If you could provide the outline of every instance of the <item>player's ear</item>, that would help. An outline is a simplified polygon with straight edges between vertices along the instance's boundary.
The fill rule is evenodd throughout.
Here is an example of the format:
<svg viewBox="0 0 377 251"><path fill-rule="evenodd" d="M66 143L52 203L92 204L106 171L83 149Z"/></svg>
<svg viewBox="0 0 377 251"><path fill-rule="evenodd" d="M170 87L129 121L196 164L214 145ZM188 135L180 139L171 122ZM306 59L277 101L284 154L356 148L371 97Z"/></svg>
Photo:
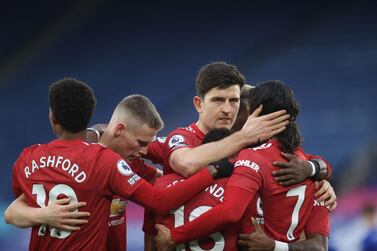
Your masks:
<svg viewBox="0 0 377 251"><path fill-rule="evenodd" d="M203 104L202 99L198 96L194 96L193 101L193 103L198 113L201 113L202 112L202 108Z"/></svg>
<svg viewBox="0 0 377 251"><path fill-rule="evenodd" d="M51 109L50 107L49 112L49 119L50 121L52 126L59 124L59 123Z"/></svg>
<svg viewBox="0 0 377 251"><path fill-rule="evenodd" d="M120 123L120 122L116 124L114 132L114 136L117 137L118 137L124 134L125 133L125 129L126 127L125 123Z"/></svg>

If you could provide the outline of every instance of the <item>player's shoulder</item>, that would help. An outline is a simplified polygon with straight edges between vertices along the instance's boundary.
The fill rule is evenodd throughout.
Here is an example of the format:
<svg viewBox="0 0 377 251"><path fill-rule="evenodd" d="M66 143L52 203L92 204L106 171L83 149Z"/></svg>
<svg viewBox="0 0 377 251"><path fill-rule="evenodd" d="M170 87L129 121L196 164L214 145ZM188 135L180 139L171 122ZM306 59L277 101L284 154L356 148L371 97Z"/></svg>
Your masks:
<svg viewBox="0 0 377 251"><path fill-rule="evenodd" d="M186 127L181 127L177 128L170 133L169 134L166 139L166 142L169 147L169 148L185 146L187 145L186 140L189 140L196 137L196 133L193 127L192 126L188 126Z"/></svg>
<svg viewBox="0 0 377 251"><path fill-rule="evenodd" d="M18 157L18 161L27 161L31 158L33 157L34 153L37 149L41 148L42 144L33 144L35 145L31 145L24 148Z"/></svg>
<svg viewBox="0 0 377 251"><path fill-rule="evenodd" d="M196 133L195 128L191 125L183 127L179 127L175 129L169 133L168 138L173 136L176 135L181 135L179 134L188 135L192 134L194 135Z"/></svg>
<svg viewBox="0 0 377 251"><path fill-rule="evenodd" d="M280 152L278 145L274 142L272 141L268 141L270 142L263 143L259 145L252 146L242 149L239 153L239 157L240 155L259 156L265 156L271 153L272 152L276 152L276 151Z"/></svg>
<svg viewBox="0 0 377 251"><path fill-rule="evenodd" d="M114 158L118 159L121 158L119 154L115 152L106 146L99 143L92 143L87 145L87 151L94 153L101 157Z"/></svg>
<svg viewBox="0 0 377 251"><path fill-rule="evenodd" d="M258 172L259 171L261 166L266 167L264 166L269 166L270 161L271 153L276 151L276 145L272 142L268 142L255 146L249 147L241 150L238 155L235 163L235 167L242 166L248 167ZM279 156L280 154L280 149L279 151Z"/></svg>
<svg viewBox="0 0 377 251"><path fill-rule="evenodd" d="M21 154L28 154L34 151L39 148L45 146L42 144L34 144L29 146L28 146L24 148Z"/></svg>

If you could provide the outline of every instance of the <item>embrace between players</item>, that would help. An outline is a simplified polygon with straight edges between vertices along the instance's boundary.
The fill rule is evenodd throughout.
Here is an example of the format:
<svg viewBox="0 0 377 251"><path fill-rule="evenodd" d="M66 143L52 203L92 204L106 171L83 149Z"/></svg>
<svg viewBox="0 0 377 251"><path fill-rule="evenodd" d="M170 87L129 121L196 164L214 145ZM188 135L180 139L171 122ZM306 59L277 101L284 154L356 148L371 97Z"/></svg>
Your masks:
<svg viewBox="0 0 377 251"><path fill-rule="evenodd" d="M69 78L58 81L51 86L49 92L50 122L57 139L45 144L25 148L13 167L13 188L16 199L5 212L5 218L8 223L21 227L33 226L29 249L37 250L126 250L126 225L125 212L126 200L131 200L147 208L144 225L146 250L239 250L326 250L329 233L329 207L336 207L336 196L326 179L331 175L331 166L320 157L306 154L301 147L301 137L295 121L299 108L290 88L279 81L267 81L259 83L254 89L245 84L245 79L235 66L222 62L214 62L201 68L196 80L197 95L193 101L199 116L198 121L184 128L179 128L170 133L166 139L156 139L156 134L163 126L160 116L149 99L141 95L131 95L122 100L116 108L109 123L99 138L99 144L89 143L96 129L86 130L96 102L92 90L85 83ZM141 156L163 165L163 176L156 179L160 174L158 170L142 161ZM155 189L143 179L154 181ZM313 180L322 180L319 184Z"/></svg>

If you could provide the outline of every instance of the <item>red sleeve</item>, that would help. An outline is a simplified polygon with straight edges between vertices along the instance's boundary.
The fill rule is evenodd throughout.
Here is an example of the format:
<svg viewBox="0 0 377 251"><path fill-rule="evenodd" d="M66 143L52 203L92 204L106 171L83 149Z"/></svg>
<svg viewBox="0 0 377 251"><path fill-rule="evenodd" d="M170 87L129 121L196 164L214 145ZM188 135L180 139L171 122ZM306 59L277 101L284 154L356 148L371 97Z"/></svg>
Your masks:
<svg viewBox="0 0 377 251"><path fill-rule="evenodd" d="M220 231L230 223L234 223L240 221L241 218L250 202L253 198L262 183L262 176L260 173L259 165L249 159L252 157L257 158L251 150L242 150L238 156L235 165L235 169L231 177L229 178L224 196L224 202L216 206L195 220L180 227L171 230L171 235L175 243L181 243L204 237L214 232Z"/></svg>
<svg viewBox="0 0 377 251"><path fill-rule="evenodd" d="M228 224L238 222L241 218L250 201L255 195L244 189L236 187L231 188L226 188L224 196L224 201L206 212L194 220L177 228L171 229L171 236L176 244L181 243L208 236L212 233L220 231L228 226Z"/></svg>
<svg viewBox="0 0 377 251"><path fill-rule="evenodd" d="M17 198L23 193L22 187L20 181L20 177L21 173L20 172L23 166L25 168L26 164L25 166L23 158L23 152L16 161L13 166L12 185L13 193L16 199Z"/></svg>
<svg viewBox="0 0 377 251"><path fill-rule="evenodd" d="M239 232L242 233L248 234L254 231L254 228L252 223L251 222L251 217L252 217L258 221L261 221L263 216L264 215L258 215L257 210L257 205L259 196L254 196L253 200L250 202L247 208L244 213L240 222L240 227ZM262 222L258 222L259 225L260 223L263 227L263 223Z"/></svg>
<svg viewBox="0 0 377 251"><path fill-rule="evenodd" d="M329 209L324 206L323 203L318 203L315 199L314 201L314 205L308 221L305 228L305 233L308 234L320 234L329 237L330 227L330 213Z"/></svg>
<svg viewBox="0 0 377 251"><path fill-rule="evenodd" d="M327 174L326 179L329 179L331 177L333 170L332 166L330 164L327 160L320 156L308 154L305 154L305 155L308 160L316 158L322 159L326 164L327 166Z"/></svg>
<svg viewBox="0 0 377 251"><path fill-rule="evenodd" d="M254 151L248 149L246 150L242 150L237 157L236 161L234 165L235 168L232 175L227 184L227 187L240 187L247 190L252 193L253 193L261 187L263 186L263 170L259 167L267 166L263 158Z"/></svg>
<svg viewBox="0 0 377 251"><path fill-rule="evenodd" d="M166 138L167 137L157 137L157 140L148 144L147 154L144 156L143 157L152 161L153 163L158 164L163 164L164 152L164 145Z"/></svg>
<svg viewBox="0 0 377 251"><path fill-rule="evenodd" d="M180 206L200 192L212 183L213 179L209 172L207 168L200 171L188 179L168 188L164 188L159 190L153 188L149 183L145 182L138 187L133 193L130 198L133 201L147 208L152 210L158 214L167 214L170 210Z"/></svg>
<svg viewBox="0 0 377 251"><path fill-rule="evenodd" d="M107 149L104 149L98 159L95 167L97 174L91 176L94 178L93 183L98 192L102 193L105 195L119 195L128 199L131 195L141 184L146 183L141 177L134 173L128 163L117 154Z"/></svg>
<svg viewBox="0 0 377 251"><path fill-rule="evenodd" d="M140 158L135 158L130 164L132 170L142 178L149 182L149 181L153 180L156 176L157 170L155 166L149 165L146 163Z"/></svg>
<svg viewBox="0 0 377 251"><path fill-rule="evenodd" d="M164 161L163 165L166 166L170 166L169 163L170 155L175 151L178 149L185 148L193 148L197 146L193 140L192 133L186 130L182 129L176 129L168 135L164 144L164 153L165 153L164 157Z"/></svg>

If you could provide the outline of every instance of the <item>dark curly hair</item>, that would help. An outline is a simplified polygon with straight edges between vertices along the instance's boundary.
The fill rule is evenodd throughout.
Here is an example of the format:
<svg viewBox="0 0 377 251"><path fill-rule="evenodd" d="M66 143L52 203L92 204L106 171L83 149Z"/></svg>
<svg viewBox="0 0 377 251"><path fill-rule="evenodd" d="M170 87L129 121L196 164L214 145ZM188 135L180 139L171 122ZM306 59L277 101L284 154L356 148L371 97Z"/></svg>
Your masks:
<svg viewBox="0 0 377 251"><path fill-rule="evenodd" d="M257 108L262 104L263 108L261 115L271 113L280 110L286 110L289 115L290 113L290 123L287 125L285 130L277 135L275 137L280 144L281 149L285 152L291 153L302 143L302 139L297 124L294 122L299 112L299 104L295 98L292 90L286 85L282 82L278 80L270 80L257 83L256 88L253 89L250 94L250 99L251 111L253 111Z"/></svg>
<svg viewBox="0 0 377 251"><path fill-rule="evenodd" d="M49 105L53 114L61 126L66 130L74 133L79 132L87 128L89 122L94 110L96 103L96 99L92 89L85 83L74 78L64 78L53 83L49 89Z"/></svg>
<svg viewBox="0 0 377 251"><path fill-rule="evenodd" d="M245 83L245 78L242 74L237 68L236 66L222 62L213 62L202 67L199 72L196 79L196 90L197 96L203 98L207 92L216 87L220 89L225 89L231 86L235 85L239 85L241 90Z"/></svg>

